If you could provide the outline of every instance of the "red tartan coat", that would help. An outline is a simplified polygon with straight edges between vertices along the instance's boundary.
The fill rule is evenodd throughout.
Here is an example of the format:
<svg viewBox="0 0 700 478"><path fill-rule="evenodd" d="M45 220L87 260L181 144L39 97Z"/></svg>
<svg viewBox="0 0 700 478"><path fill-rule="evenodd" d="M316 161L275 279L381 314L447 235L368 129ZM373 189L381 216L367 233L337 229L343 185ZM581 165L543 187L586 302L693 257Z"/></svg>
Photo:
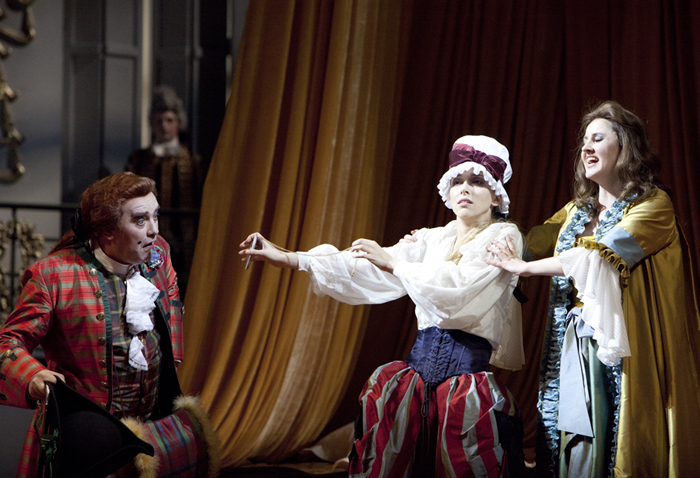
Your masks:
<svg viewBox="0 0 700 478"><path fill-rule="evenodd" d="M100 262L83 247L59 250L36 263L22 276L23 288L15 308L0 331L0 404L34 409L34 404L27 401L27 388L32 377L45 367L31 355L33 350L41 343L46 356L48 369L64 374L68 385L106 409L111 409L112 387L112 329L109 301ZM159 236L155 243L164 250L164 262L154 269L142 264L141 273L161 291L154 311L156 326L160 333L163 358L159 388L159 404L161 415L169 414L172 401L180 392L174 364L182 360L182 310L175 272L172 267L169 244ZM36 477L39 446L33 419L25 440L17 477Z"/></svg>

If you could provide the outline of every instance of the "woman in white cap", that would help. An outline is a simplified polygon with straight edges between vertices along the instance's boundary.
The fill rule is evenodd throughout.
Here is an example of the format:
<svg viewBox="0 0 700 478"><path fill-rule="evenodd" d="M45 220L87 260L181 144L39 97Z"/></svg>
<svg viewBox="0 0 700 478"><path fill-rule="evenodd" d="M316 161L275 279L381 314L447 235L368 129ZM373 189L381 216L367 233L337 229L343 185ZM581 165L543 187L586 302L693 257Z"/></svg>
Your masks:
<svg viewBox="0 0 700 478"><path fill-rule="evenodd" d="M243 259L263 260L274 265L306 271L310 275L315 292L353 305L384 303L408 294L416 305L418 336L408 359L389 363L375 370L360 395L362 410L356 423L355 440L350 463L350 476L359 477L513 476L523 471L521 422L511 393L486 369L489 364L512 370L521 369L523 356L520 304L513 295L518 277L483 261L495 257L485 249L492 240L509 240L519 252L524 245L518 227L504 219L510 202L503 184L512 176L507 148L487 136L465 136L456 141L449 156L449 168L437 186L445 205L454 211L456 218L444 227L417 230L414 241L383 248L374 241L358 238L346 252L323 244L305 253L281 252L256 232L241 243ZM256 236L262 248L248 248Z"/></svg>
<svg viewBox="0 0 700 478"><path fill-rule="evenodd" d="M522 262L519 248L498 242L488 249L498 254L501 262L491 263L520 275L553 275L550 297L550 315L544 342L538 406L540 417L537 457L538 476L602 477L606 476L671 477L700 476L700 454L697 450L697 434L700 429L700 390L693 342L700 324L694 291L690 257L670 199L656 176L660 163L651 146L644 121L612 100L597 105L583 116L580 148L576 160L575 198L543 225L532 229L527 237L528 250L536 261Z"/></svg>

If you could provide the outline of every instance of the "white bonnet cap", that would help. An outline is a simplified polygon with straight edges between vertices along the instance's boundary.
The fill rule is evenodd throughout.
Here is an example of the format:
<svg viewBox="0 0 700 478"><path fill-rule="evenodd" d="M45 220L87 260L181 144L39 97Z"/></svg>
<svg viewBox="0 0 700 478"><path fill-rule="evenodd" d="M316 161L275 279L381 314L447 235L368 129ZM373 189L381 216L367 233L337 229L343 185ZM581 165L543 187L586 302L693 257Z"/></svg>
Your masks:
<svg viewBox="0 0 700 478"><path fill-rule="evenodd" d="M469 170L473 170L474 174L481 174L494 192L502 199L498 210L504 214L508 214L510 201L503 185L513 176L507 148L491 137L485 136L472 136L468 135L460 138L455 142L450 153L449 169L442 177L438 185L438 189L443 200L448 208L452 209L449 192L452 179Z"/></svg>

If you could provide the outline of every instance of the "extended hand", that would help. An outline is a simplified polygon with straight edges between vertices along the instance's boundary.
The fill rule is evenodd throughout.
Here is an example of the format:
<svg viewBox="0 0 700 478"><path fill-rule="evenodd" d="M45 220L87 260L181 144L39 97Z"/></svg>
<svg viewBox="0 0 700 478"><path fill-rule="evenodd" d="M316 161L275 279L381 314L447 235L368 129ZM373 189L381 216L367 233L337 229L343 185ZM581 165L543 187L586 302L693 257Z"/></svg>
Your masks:
<svg viewBox="0 0 700 478"><path fill-rule="evenodd" d="M366 259L380 269L387 272L392 273L396 264L400 261L398 259L392 256L379 246L375 241L366 239L357 239L351 246L350 251L353 257Z"/></svg>
<svg viewBox="0 0 700 478"><path fill-rule="evenodd" d="M487 246L487 250L493 253L498 257L499 261L492 261L488 259L484 259L484 262L488 264L505 270L519 276L530 276L526 269L527 263L518 257L516 246L510 236L506 236L505 238L506 244L492 239L492 245Z"/></svg>
<svg viewBox="0 0 700 478"><path fill-rule="evenodd" d="M245 262L250 256L253 261L264 261L274 266L279 267L298 268L298 258L295 252L284 252L277 249L259 233L252 233L240 245L239 255L242 256L241 260ZM255 236L257 236L257 246L253 249L249 248Z"/></svg>

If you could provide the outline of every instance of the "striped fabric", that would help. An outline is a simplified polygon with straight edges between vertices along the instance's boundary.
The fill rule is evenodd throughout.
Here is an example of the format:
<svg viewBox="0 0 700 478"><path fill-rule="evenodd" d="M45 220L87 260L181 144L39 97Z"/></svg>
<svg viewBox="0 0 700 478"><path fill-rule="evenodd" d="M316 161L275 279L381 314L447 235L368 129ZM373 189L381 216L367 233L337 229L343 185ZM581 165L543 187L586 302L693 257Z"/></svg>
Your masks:
<svg viewBox="0 0 700 478"><path fill-rule="evenodd" d="M197 420L186 409L180 409L161 420L144 422L145 440L153 445L155 451L155 455L159 462L157 474L159 478L177 477L182 478L191 478L207 476L208 462L207 447L203 438L204 434Z"/></svg>
<svg viewBox="0 0 700 478"><path fill-rule="evenodd" d="M437 414L430 426L438 426L438 438L435 477L501 477L504 452L500 442L495 413L500 412L515 417L516 409L512 395L489 371L452 377L440 384L432 396L437 402ZM405 477L411 476L412 458L420 431L424 384L419 374L404 362L396 361L378 368L367 382L360 397L362 428L358 430L350 467L350 477L376 478Z"/></svg>

